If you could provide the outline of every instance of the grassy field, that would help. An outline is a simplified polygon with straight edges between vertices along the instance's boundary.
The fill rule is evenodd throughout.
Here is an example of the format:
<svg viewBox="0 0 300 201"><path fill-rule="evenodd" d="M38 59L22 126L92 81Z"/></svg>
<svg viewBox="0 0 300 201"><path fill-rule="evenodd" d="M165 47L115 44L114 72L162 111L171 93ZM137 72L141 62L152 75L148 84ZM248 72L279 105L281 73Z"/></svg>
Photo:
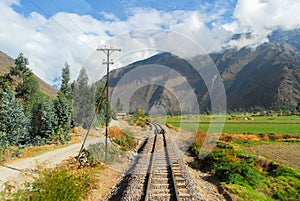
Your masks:
<svg viewBox="0 0 300 201"><path fill-rule="evenodd" d="M169 124L169 127L179 127L183 130L190 131L198 131L191 149L195 156L198 156L203 147L202 146L211 120L216 122L216 125L224 125L220 140L215 148L206 158L198 160L198 164L202 167L203 171L207 171L212 172L221 183L221 185L240 200L250 201L255 200L299 200L300 196L299 190L300 186L299 154L300 116L262 116L240 115L227 115L224 122L217 121L218 117L202 115L194 116L158 117L152 120L162 123Z"/></svg>
<svg viewBox="0 0 300 201"><path fill-rule="evenodd" d="M227 115L224 122L223 133L236 134L256 134L265 133L288 134L300 134L300 116L259 116L251 117L247 115ZM173 125L173 126L183 128L181 129L189 131L196 130L205 132L208 130L210 123L212 117L205 115L196 115L192 116L187 116L179 117L181 116L165 117L156 117L155 121L162 123L167 123ZM218 122L215 124L222 123L223 122Z"/></svg>

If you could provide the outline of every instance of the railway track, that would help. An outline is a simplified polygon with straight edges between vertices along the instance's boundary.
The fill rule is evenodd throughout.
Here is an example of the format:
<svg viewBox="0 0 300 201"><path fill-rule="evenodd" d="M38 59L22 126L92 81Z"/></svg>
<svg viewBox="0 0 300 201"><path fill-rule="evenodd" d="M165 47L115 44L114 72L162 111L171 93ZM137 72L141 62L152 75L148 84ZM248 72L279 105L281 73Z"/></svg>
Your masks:
<svg viewBox="0 0 300 201"><path fill-rule="evenodd" d="M177 161L177 157L168 149L168 145L165 134L164 130L161 125L157 124L153 124L155 128L155 133L156 133L154 141L152 155L150 163L150 171L148 175L147 181L147 186L145 194L146 196L145 200L180 200L189 199L190 197L189 191L186 187L185 180L183 176L179 165Z"/></svg>
<svg viewBox="0 0 300 201"><path fill-rule="evenodd" d="M146 140L141 149L131 169L127 172L126 185L119 187L119 198L116 193L110 200L123 200L130 201L143 200L148 201L153 200L157 201L164 200L176 201L181 200L183 201L188 200L201 200L200 192L197 191L194 184L186 170L182 160L177 155L176 148L172 145L170 140L165 133L165 131L161 125L154 123L149 123L151 133Z"/></svg>

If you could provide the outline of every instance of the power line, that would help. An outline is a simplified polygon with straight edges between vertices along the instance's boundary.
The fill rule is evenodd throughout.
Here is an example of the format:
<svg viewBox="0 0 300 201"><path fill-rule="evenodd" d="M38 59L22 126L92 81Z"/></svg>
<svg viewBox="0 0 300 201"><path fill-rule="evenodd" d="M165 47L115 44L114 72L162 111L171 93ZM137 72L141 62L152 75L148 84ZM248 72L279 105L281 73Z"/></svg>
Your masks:
<svg viewBox="0 0 300 201"><path fill-rule="evenodd" d="M79 38L76 35L72 34L72 32L65 27L59 22L53 18L51 19L58 24L61 28L67 32L73 37L79 41L85 46L89 49L92 50L94 49L89 46ZM49 14L43 9L31 0L28 0L29 2L37 8L49 18L51 17L50 14Z"/></svg>
<svg viewBox="0 0 300 201"><path fill-rule="evenodd" d="M63 14L67 19L68 17L68 19L73 25L79 29L79 31L83 33L84 35L85 32L73 19L63 12ZM52 0L50 0L53 5L58 9L60 9L60 7ZM98 43L97 42L93 40L92 42L96 44L97 46Z"/></svg>

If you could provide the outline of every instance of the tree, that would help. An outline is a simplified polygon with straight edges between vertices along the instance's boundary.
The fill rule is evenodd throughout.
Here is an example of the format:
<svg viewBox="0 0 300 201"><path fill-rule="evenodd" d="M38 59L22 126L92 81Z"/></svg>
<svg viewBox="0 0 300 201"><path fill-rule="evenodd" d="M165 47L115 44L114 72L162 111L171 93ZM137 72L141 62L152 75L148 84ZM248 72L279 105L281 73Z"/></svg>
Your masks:
<svg viewBox="0 0 300 201"><path fill-rule="evenodd" d="M79 75L77 79L74 83L73 96L73 112L75 125L78 126L80 125L84 127L84 128L88 128L92 119L92 117L94 113L94 99L94 87L89 85L89 79L86 72L85 68L82 68Z"/></svg>
<svg viewBox="0 0 300 201"><path fill-rule="evenodd" d="M62 70L62 78L61 82L62 82L60 89L54 102L54 106L55 112L57 116L57 120L58 122L56 131L59 136L59 139L63 142L70 139L69 133L71 125L72 117L72 89L70 83L70 69L69 65L65 62L65 66Z"/></svg>
<svg viewBox="0 0 300 201"><path fill-rule="evenodd" d="M39 81L33 74L26 78L26 79L22 87L23 101L24 108L26 113L30 113L32 110L34 105L39 103L42 101L43 97L44 96L40 90Z"/></svg>
<svg viewBox="0 0 300 201"><path fill-rule="evenodd" d="M71 100L72 98L72 89L70 83L70 67L67 62L66 64L65 62L65 66L62 70L62 81L61 85L60 90L63 94L64 96L65 94L66 98Z"/></svg>
<svg viewBox="0 0 300 201"><path fill-rule="evenodd" d="M7 88L2 94L0 103L0 132L2 132L2 137L4 137L7 143L11 145L19 145L30 144L29 125L30 122L28 117L25 114L24 109L20 103L17 100L11 89Z"/></svg>
<svg viewBox="0 0 300 201"><path fill-rule="evenodd" d="M53 100L46 100L41 101L35 105L33 113L33 118L32 123L35 142L42 143L48 143L59 142L64 143L70 139L70 127L72 116L72 98L71 87L69 83L70 79L70 74L69 65L66 63L62 71L62 82L61 87L57 94L57 97Z"/></svg>
<svg viewBox="0 0 300 201"><path fill-rule="evenodd" d="M58 135L58 140L64 143L65 142L71 139L69 134L72 116L72 105L71 105L69 100L63 94L60 90L57 97L54 101L54 107L55 113L57 117L57 126L55 130L57 137Z"/></svg>
<svg viewBox="0 0 300 201"><path fill-rule="evenodd" d="M24 82L26 78L32 74L31 70L27 67L29 65L28 58L24 57L23 53L20 53L16 59L15 60L15 65L14 67L10 67L10 76L17 76L20 80L20 82Z"/></svg>
<svg viewBox="0 0 300 201"><path fill-rule="evenodd" d="M45 101L34 105L33 112L33 116L31 126L32 124L33 141L37 144L52 143L55 138L55 133L57 128L58 122L57 117L55 113L53 102L52 100L47 100Z"/></svg>
<svg viewBox="0 0 300 201"><path fill-rule="evenodd" d="M16 82L16 90L15 88L17 98L22 99L26 94L27 83L26 82L28 79L32 74L31 70L27 67L29 64L28 59L25 57L24 56L21 52L15 60L15 66L11 67L10 66L10 71L7 76L10 83Z"/></svg>
<svg viewBox="0 0 300 201"><path fill-rule="evenodd" d="M104 124L106 120L106 96L105 83L101 83L100 82L96 83L95 101L95 106L96 108L101 100L101 103L97 113L97 123L95 123L99 126ZM109 103L108 114L108 118L111 119L112 117L112 109L110 104ZM103 90L105 90L104 92L103 94ZM102 98L101 96L102 94Z"/></svg>
<svg viewBox="0 0 300 201"><path fill-rule="evenodd" d="M43 97L42 93L40 90L39 82L38 80L27 66L29 65L28 59L24 56L21 52L15 60L15 66L11 67L9 73L3 76L0 80L2 86L12 86L16 93L16 97L24 107L26 114L29 114L33 108L34 103L39 103L41 98Z"/></svg>

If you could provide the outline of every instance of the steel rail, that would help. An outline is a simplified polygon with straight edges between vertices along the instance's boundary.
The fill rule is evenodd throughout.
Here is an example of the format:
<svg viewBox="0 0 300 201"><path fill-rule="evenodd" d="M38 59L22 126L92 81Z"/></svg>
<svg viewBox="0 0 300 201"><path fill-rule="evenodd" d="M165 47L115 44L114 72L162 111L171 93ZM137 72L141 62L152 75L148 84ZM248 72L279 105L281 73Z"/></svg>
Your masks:
<svg viewBox="0 0 300 201"><path fill-rule="evenodd" d="M149 172L147 179L147 184L145 192L145 201L149 201L150 199L150 188L153 171L154 165L155 155L155 151L157 139L157 135L161 135L160 134L164 137L163 138L164 147L166 154L167 165L171 167L169 167L172 178L172 184L173 190L175 194L175 198L173 198L177 201L179 200L179 197L176 182L174 172L172 166L172 162L170 158L170 155L167 144L165 134L163 127L159 124L155 123L150 123L155 127L154 134L155 132L155 137L152 151L152 155L150 160L149 169L148 168Z"/></svg>

